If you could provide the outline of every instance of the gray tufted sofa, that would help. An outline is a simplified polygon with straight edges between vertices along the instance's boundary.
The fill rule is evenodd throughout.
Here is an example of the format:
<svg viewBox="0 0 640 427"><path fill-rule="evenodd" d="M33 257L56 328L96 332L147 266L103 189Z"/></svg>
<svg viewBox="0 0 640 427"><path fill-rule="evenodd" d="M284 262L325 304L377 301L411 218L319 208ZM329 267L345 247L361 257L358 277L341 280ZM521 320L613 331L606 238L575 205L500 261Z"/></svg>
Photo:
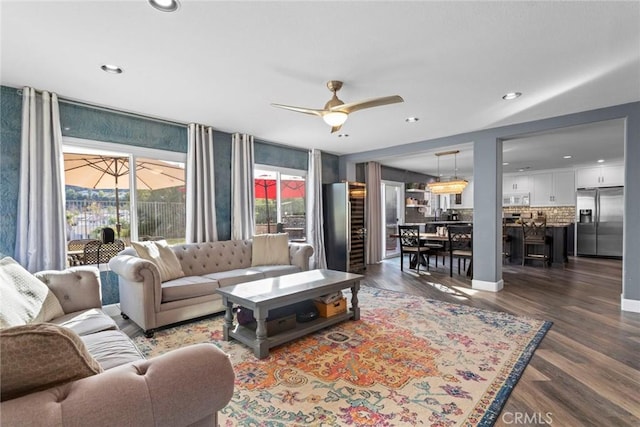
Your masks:
<svg viewBox="0 0 640 427"><path fill-rule="evenodd" d="M215 313L224 311L221 296L215 292L217 288L251 281L309 270L309 260L313 252L312 246L304 243L289 242L289 265L274 265L252 266L252 240L231 240L211 242L176 245L172 247L186 276L161 283L159 272L155 264L137 256L134 249L128 248L110 260L109 266L119 277L120 308L123 316L130 319L143 329L146 337L152 337L155 329L163 326Z"/></svg>

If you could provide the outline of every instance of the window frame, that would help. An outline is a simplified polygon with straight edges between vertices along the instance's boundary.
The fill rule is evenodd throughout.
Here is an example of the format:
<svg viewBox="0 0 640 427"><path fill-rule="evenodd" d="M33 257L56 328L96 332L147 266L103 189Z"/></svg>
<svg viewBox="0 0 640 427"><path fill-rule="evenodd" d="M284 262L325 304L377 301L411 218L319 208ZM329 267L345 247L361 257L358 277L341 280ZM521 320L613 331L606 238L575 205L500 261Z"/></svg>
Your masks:
<svg viewBox="0 0 640 427"><path fill-rule="evenodd" d="M276 223L282 223L282 213L280 187L281 175L299 176L304 178L305 186L304 208L305 218L305 224L308 220L307 204L308 190L307 192L308 179L308 170L291 168L254 163L253 168L254 176L254 180L260 177L255 176L256 170L259 170L276 173L276 179L278 183L277 187L276 206ZM254 197L254 228L258 226L255 222L256 217L255 206L255 194ZM306 240L306 229L304 235Z"/></svg>
<svg viewBox="0 0 640 427"><path fill-rule="evenodd" d="M129 157L130 164L136 164L137 158L155 159L164 161L179 162L185 164L185 186L186 184L186 173L187 153L183 153L124 144L62 136L62 156L61 163L64 164L64 153L72 151L80 152L90 154L125 156ZM137 197L137 184L133 173L129 175L130 233L130 240L137 241L139 237L138 232ZM64 178L64 165L61 170ZM130 209L133 205L137 209Z"/></svg>

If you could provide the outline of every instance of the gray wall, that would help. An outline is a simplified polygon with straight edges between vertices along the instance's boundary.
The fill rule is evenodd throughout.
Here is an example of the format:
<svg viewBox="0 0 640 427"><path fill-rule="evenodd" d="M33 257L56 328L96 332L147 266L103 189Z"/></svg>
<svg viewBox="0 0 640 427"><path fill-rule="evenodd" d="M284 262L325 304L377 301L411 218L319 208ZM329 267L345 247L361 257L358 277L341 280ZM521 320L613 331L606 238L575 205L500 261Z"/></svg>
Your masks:
<svg viewBox="0 0 640 427"><path fill-rule="evenodd" d="M125 114L115 111L68 103L60 101L61 124L64 136L186 153L187 148L187 126ZM1 126L0 133L0 254L13 256L15 247L20 155L22 99L15 88L0 86L0 109ZM231 134L214 131L216 210L219 239L223 240L230 239L231 233ZM257 163L304 170L308 170L308 151L256 140L255 145L255 159ZM103 271L103 303L117 302L117 275ZM323 181L333 183L337 179L338 157L323 153Z"/></svg>
<svg viewBox="0 0 640 427"><path fill-rule="evenodd" d="M634 311L640 310L640 229L637 225L640 209L640 128L640 102L626 104L556 117L445 137L344 156L340 158L339 170L343 178L356 164L401 155L414 155L428 150L472 142L474 146L474 223L482 225L474 228L474 287L498 288L502 286L501 252L501 230L502 158L502 141L524 135L584 124L621 118L625 118L625 216L623 246L623 258L622 303Z"/></svg>

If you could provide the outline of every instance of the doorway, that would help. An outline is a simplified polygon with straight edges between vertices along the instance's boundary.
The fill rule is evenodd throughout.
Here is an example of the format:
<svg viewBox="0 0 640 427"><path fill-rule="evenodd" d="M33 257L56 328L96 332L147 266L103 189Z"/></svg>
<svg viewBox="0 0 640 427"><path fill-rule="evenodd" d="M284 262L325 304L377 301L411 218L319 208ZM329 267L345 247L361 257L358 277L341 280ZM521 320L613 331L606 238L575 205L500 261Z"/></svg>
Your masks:
<svg viewBox="0 0 640 427"><path fill-rule="evenodd" d="M382 186L381 193L383 194L382 209L383 216L382 220L383 228L383 248L384 258L394 257L399 255L399 248L398 239L389 235L396 234L398 225L404 223L404 212L403 208L404 192L404 184L399 182L387 181L382 181L381 186Z"/></svg>

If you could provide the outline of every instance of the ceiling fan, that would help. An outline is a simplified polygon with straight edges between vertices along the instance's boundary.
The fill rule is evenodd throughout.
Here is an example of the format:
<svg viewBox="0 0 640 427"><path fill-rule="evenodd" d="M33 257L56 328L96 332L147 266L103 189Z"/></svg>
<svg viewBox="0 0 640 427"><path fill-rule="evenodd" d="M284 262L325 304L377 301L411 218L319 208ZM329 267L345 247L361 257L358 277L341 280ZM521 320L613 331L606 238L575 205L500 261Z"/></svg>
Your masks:
<svg viewBox="0 0 640 427"><path fill-rule="evenodd" d="M336 93L341 89L343 82L335 80L330 80L327 84L328 89L333 92L332 98L325 104L324 109L315 109L291 106L272 103L272 106L303 113L322 117L325 122L331 126L331 133L338 131L344 123L350 113L363 109L386 105L395 103L404 102L403 98L397 95L384 97L374 98L356 102L349 103L345 103L337 97Z"/></svg>

